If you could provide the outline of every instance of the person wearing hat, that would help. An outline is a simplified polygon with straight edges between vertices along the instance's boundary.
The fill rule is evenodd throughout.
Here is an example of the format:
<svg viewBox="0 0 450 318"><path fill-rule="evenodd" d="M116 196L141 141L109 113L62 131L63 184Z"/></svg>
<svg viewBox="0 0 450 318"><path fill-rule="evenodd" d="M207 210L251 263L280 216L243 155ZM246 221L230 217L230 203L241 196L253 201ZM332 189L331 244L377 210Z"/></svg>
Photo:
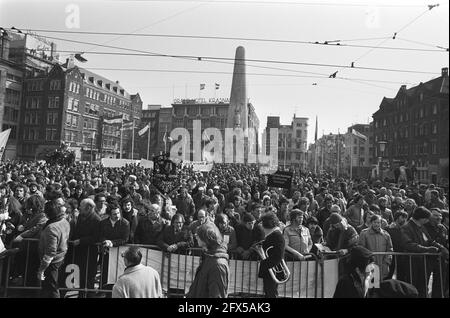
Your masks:
<svg viewBox="0 0 450 318"><path fill-rule="evenodd" d="M311 249L313 244L310 233L308 228L302 225L303 224L304 212L298 209L295 209L290 212L289 216L290 220L290 225L284 228L283 232L283 236L286 244L285 248L289 253L288 255L292 256L296 260L304 260L305 258L304 254L309 253Z"/></svg>
<svg viewBox="0 0 450 318"><path fill-rule="evenodd" d="M355 228L348 224L344 218L340 214L336 213L332 213L330 216L330 228L326 236L326 244L332 251L336 251L340 255L344 255L348 253L350 249L357 245L359 237Z"/></svg>
<svg viewBox="0 0 450 318"><path fill-rule="evenodd" d="M424 225L429 222L431 212L426 208L422 206L415 209L411 219L401 228L404 252L411 253L441 253L442 258L448 258L448 249L432 239ZM433 297L440 297L440 275L439 264L436 257L416 257L408 261L408 268L411 268L411 272L412 284L419 290L419 298L426 298L428 281L432 271L433 273L433 284L432 289Z"/></svg>
<svg viewBox="0 0 450 318"><path fill-rule="evenodd" d="M320 227L323 228L324 223L330 215L331 213L331 208L333 204L333 197L331 194L327 194L324 198L323 203L324 206L321 208L316 216L318 220L319 224Z"/></svg>
<svg viewBox="0 0 450 318"><path fill-rule="evenodd" d="M32 181L28 183L29 195L37 195L43 198L43 195L41 191L39 191L39 187L36 181Z"/></svg>
<svg viewBox="0 0 450 318"><path fill-rule="evenodd" d="M339 278L333 297L334 298L365 298L369 288L368 279L370 276L370 265L373 261L373 255L371 251L361 246L356 246L351 250L349 263L348 272Z"/></svg>

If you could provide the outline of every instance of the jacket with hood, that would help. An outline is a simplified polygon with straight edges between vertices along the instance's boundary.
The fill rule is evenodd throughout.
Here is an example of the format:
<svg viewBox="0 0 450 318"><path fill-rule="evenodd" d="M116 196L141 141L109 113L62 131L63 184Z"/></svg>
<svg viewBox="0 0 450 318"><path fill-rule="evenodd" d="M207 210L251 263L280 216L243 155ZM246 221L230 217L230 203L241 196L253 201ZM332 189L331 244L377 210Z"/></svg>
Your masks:
<svg viewBox="0 0 450 318"><path fill-rule="evenodd" d="M230 274L228 262L229 257L224 247L221 247L214 251L208 251L204 253L201 263L197 269L195 277L190 287L187 298L226 298L228 294L229 273Z"/></svg>

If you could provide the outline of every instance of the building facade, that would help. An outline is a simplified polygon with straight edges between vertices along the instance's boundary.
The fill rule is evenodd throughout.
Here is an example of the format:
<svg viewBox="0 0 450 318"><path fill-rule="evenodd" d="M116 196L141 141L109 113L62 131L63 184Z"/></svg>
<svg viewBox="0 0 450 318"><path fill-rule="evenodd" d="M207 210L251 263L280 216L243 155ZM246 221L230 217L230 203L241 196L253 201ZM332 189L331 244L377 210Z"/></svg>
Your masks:
<svg viewBox="0 0 450 318"><path fill-rule="evenodd" d="M132 133L125 131L121 136L120 129L121 125L105 124L103 119L121 115L127 121L135 120L135 127L138 128L142 110L142 102L139 95L129 95L117 81L112 81L89 71L75 66L72 59L68 59L64 65L57 64L47 73L41 73L37 75L30 75L25 78L22 108L20 119L21 129L19 138L23 141L19 150L20 158L25 159L36 159L43 158L45 154L60 146L63 141L69 148L75 152L77 160L88 161L103 158L120 158L122 153L122 158L131 158L131 145Z"/></svg>
<svg viewBox="0 0 450 318"><path fill-rule="evenodd" d="M265 142L266 144L266 154L268 154L270 139L270 128L278 128L278 161L279 165L287 168L291 167L299 169L306 170L308 161L307 154L308 120L310 119L303 117L296 117L295 114L290 125L280 125L280 118L271 116L267 117L266 136Z"/></svg>
<svg viewBox="0 0 450 318"><path fill-rule="evenodd" d="M4 159L17 159L18 145L19 122L21 111L24 77L39 74L47 71L57 63L56 45L40 37L12 32L7 32L2 30L0 34L0 126L3 131L10 128L11 132L6 147L4 154Z"/></svg>
<svg viewBox="0 0 450 318"><path fill-rule="evenodd" d="M189 156L193 161L193 142L192 138L193 134L193 124L194 120L201 120L202 137L205 129L213 127L219 129L225 141L225 130L227 123L227 118L230 105L228 100L216 100L206 101L201 99L199 100L184 100L175 100L172 106L173 111L172 118L172 129L181 127L187 129L191 137L190 140L191 143L189 149L190 151ZM256 137L259 133L259 120L256 114L254 106L250 103L248 103L248 127L256 129ZM163 136L165 131L165 129L161 124L160 130ZM258 140L255 141L258 146Z"/></svg>
<svg viewBox="0 0 450 318"><path fill-rule="evenodd" d="M374 130L374 140L376 147L376 157L391 171L401 165L409 168L415 181L439 183L439 184L448 183L448 176L449 150L448 146L449 138L449 131L448 124L449 118L448 79L448 67L441 69L441 76L407 89L405 85L400 88L395 97L391 98L384 97L378 110L373 114ZM385 144L385 150L381 153L380 144Z"/></svg>

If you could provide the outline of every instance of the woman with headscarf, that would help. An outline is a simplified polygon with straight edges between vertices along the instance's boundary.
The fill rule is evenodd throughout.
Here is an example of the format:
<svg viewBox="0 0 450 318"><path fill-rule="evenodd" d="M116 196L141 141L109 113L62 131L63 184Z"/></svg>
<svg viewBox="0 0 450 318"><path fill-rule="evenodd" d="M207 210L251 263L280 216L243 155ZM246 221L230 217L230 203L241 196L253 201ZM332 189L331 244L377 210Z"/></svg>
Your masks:
<svg viewBox="0 0 450 318"><path fill-rule="evenodd" d="M200 246L204 251L199 267L197 268L194 280L190 287L187 298L226 298L228 293L229 274L230 274L228 262L229 257L227 253L226 249L223 245L223 237L218 228L212 222L207 222L197 228L196 238Z"/></svg>

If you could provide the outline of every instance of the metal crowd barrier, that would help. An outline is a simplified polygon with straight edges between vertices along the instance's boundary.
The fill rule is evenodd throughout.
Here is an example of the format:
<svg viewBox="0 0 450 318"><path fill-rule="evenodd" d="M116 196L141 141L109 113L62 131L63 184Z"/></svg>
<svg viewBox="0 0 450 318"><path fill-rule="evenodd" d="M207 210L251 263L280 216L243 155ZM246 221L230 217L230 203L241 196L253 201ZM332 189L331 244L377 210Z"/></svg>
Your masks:
<svg viewBox="0 0 450 318"><path fill-rule="evenodd" d="M74 246L73 242L69 241L69 248L64 264L60 269L59 288L63 297L110 297L112 292L112 284L108 284L108 262L110 255L103 251L100 244L85 246ZM330 255L317 256L309 253L311 259L302 261L285 261L291 273L289 281L278 288L280 297L293 298L325 298L325 289L333 288L327 285L325 274L324 262L329 259ZM183 254L161 252L161 260L150 260L157 263L161 268L154 268L159 272L163 291L165 297L185 297L189 289L190 284L194 279L196 270L200 261L201 250L197 248L190 248ZM41 289L41 282L36 280L36 284L30 284L28 277L33 274L36 278L35 264L40 260L32 259L37 251L38 239L23 239L20 253L12 253L3 259L6 263L6 274L1 271L2 260L0 260L0 281L0 290L3 286L3 296L7 298L10 291L37 291ZM400 258L400 265L408 264L408 270L409 280L402 279L417 286L415 279L419 275L412 270L423 268L424 281L428 287L430 273L433 272L434 286L440 286L440 297L444 297L445 289L449 287L444 285L444 275L448 275L448 262L446 274L443 270L443 262L440 254L431 254L397 253L373 253L377 255L393 255L397 267ZM247 261L230 258L230 266L229 297L264 297L262 279L257 278L259 266L257 261ZM21 252L24 261L23 284L11 286L9 279L11 274L12 266L17 264L16 260ZM122 247L135 246L147 249L147 255L143 252L143 264L151 266L149 262L149 253L148 249L161 251L158 246L151 245L129 244ZM338 263L338 276L342 275L349 256L348 254L342 257L334 256ZM79 285L73 280L74 269L69 268L68 264L77 264L79 269ZM122 274L119 270L120 253L116 253L113 262L117 265L113 277L117 277ZM427 259L434 258L438 260L430 265ZM418 258L422 258L423 267L419 266ZM404 263L402 257L407 258L409 262ZM91 266L95 259L95 266ZM398 267L394 274L398 274Z"/></svg>

